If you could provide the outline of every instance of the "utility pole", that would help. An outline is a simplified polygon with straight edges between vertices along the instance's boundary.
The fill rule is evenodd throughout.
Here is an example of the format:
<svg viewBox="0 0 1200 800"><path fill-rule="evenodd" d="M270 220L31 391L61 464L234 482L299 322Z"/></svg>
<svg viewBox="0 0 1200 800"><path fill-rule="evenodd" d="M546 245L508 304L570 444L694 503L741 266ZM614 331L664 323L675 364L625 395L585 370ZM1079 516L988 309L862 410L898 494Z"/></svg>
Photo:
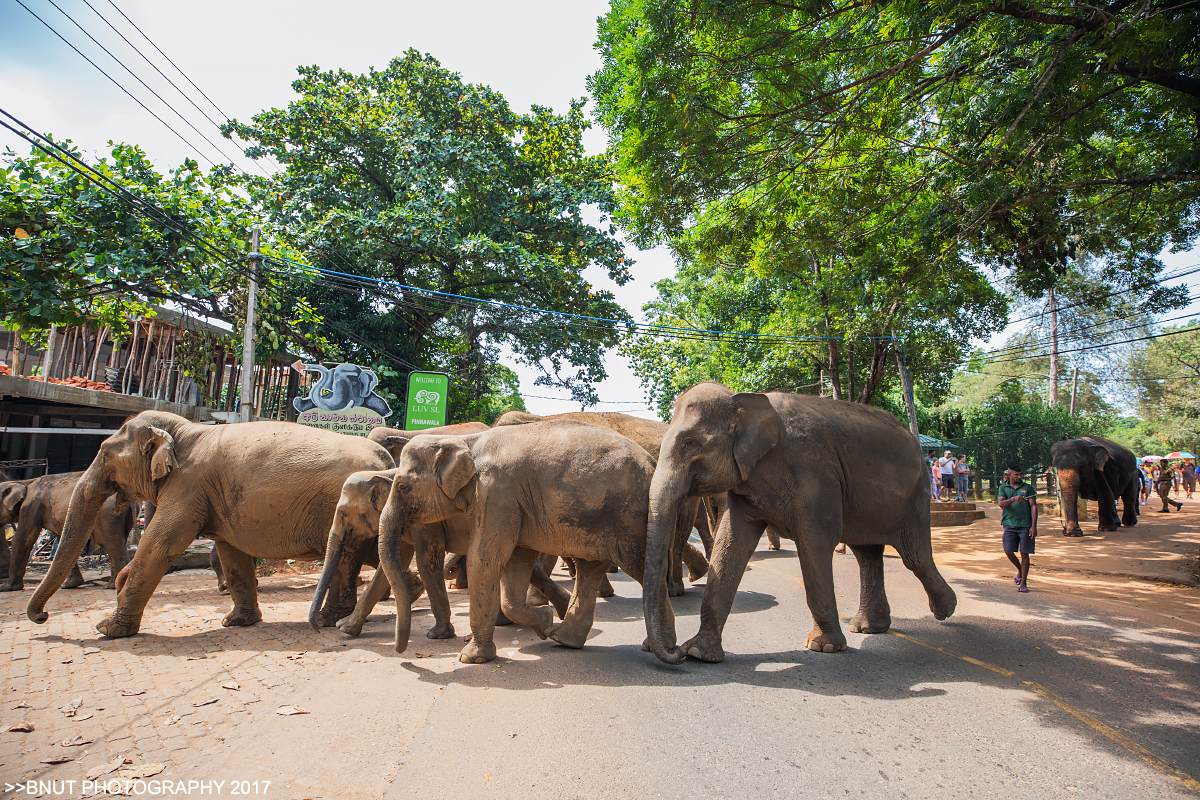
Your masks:
<svg viewBox="0 0 1200 800"><path fill-rule="evenodd" d="M52 324L49 333L46 346L41 373L43 381L49 383L50 372L54 365L55 355L55 347L57 335L57 325Z"/></svg>
<svg viewBox="0 0 1200 800"><path fill-rule="evenodd" d="M1073 374L1071 394L1070 402L1069 415L1074 417L1076 408L1077 385L1079 369L1077 365L1073 370Z"/></svg>
<svg viewBox="0 0 1200 800"><path fill-rule="evenodd" d="M911 381L906 366L902 343L893 330L892 336L896 344L894 354L902 385L902 390L909 420L910 431L919 444L919 436L918 425Z"/></svg>
<svg viewBox="0 0 1200 800"><path fill-rule="evenodd" d="M1049 392L1048 403L1050 407L1057 407L1059 403L1058 387L1059 367L1059 355L1056 295L1052 287L1047 292L1051 331L1051 341L1049 375Z"/></svg>
<svg viewBox="0 0 1200 800"><path fill-rule="evenodd" d="M249 422L253 406L254 368L254 348L256 321L256 302L258 269L261 258L259 250L260 230L257 226L252 230L250 259L250 273L243 347L241 386L239 409L239 422Z"/></svg>

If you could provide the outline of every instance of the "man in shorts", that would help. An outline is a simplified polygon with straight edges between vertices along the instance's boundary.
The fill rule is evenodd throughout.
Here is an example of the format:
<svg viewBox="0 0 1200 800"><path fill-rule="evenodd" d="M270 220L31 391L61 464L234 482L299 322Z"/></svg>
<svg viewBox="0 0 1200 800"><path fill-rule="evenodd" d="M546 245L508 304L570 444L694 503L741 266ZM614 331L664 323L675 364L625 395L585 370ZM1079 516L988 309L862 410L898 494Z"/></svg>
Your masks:
<svg viewBox="0 0 1200 800"><path fill-rule="evenodd" d="M956 460L953 458L950 450L946 450L943 457L937 461L939 468L942 488L946 491L946 501L953 501L956 484Z"/></svg>
<svg viewBox="0 0 1200 800"><path fill-rule="evenodd" d="M1028 592L1027 582L1031 556L1035 551L1035 541L1037 534L1037 516L1036 493L1033 487L1022 479L1022 472L1019 466L1009 465L1005 474L1005 479L998 491L998 506L1002 509L1003 547L1006 555L1019 572L1014 579L1018 592ZM1020 559L1016 558L1019 551Z"/></svg>

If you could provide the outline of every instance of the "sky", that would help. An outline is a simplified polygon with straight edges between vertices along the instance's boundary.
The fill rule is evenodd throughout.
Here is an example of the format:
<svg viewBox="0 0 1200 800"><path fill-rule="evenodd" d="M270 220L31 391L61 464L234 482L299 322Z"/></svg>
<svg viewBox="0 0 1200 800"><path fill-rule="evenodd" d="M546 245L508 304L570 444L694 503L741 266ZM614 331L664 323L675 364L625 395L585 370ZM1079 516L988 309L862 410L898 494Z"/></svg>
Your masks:
<svg viewBox="0 0 1200 800"><path fill-rule="evenodd" d="M0 0L0 106L37 130L70 139L93 159L105 154L108 140L138 143L161 170L189 158L234 161L249 170L255 169L204 115L220 123L223 115L245 120L263 108L285 105L292 97L290 85L299 64L359 72L384 65L410 48L429 53L469 82L485 84L501 92L518 112L537 104L565 113L571 100L586 95L586 78L601 65L594 45L597 18L607 12L607 3L597 0L480 2L471 0L288 2L209 0ZM667 249L641 251L627 242L627 255L636 261L631 283L617 287L599 267L585 273L594 286L612 291L618 302L640 321L642 306L656 295L652 284L675 273L674 261ZM641 385L625 359L612 350L604 361L610 377L597 387L602 409L650 417ZM529 411L546 415L579 409L562 391L533 385L537 371L513 361ZM107 20L180 87L199 108L194 107L108 26ZM119 13L124 12L215 104L215 109ZM1168 271L1200 263L1200 251L1165 256ZM0 128L0 146L27 153L28 144ZM594 128L584 136L589 152L600 152L606 142L602 131ZM105 70L149 108L142 108L96 68ZM86 35L90 34L149 87L142 85ZM32 15L36 14L96 64L91 64ZM998 344L1013 332L1011 327L991 338ZM1200 303L1185 312L1200 314Z"/></svg>

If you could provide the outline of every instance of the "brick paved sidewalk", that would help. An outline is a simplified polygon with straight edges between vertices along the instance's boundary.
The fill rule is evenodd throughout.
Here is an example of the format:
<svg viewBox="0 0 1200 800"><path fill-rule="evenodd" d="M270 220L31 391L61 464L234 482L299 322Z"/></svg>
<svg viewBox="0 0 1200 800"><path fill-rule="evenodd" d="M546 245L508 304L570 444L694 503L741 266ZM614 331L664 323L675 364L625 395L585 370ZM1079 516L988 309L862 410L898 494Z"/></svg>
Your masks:
<svg viewBox="0 0 1200 800"><path fill-rule="evenodd" d="M0 721L0 798L31 795L2 792L4 781L82 780L86 773L123 755L133 762L124 766L126 776L147 763L167 765L160 778L170 777L171 767L221 743L233 724L277 713L312 677L353 648L381 654L390 650L394 618L391 600L377 608L361 639L353 641L332 628L315 634L305 621L317 575L284 575L260 579L259 595L264 621L249 628L223 628L219 621L232 605L228 595L219 595L211 575L167 575L148 606L139 636L110 640L95 632L95 624L115 606L115 592L96 588L59 591L47 606L51 616L46 625L34 625L24 614L32 590L0 595L0 670L4 675ZM421 650L457 652L462 639L434 642L421 638ZM419 611L428 607L422 598L414 612L414 636L432 617ZM78 697L82 700L73 717L60 710ZM9 732L9 728L24 721L33 724L32 732ZM455 606L465 605L466 592L450 592ZM74 747L61 744L77 736L87 742ZM62 758L73 759L57 765L43 762Z"/></svg>

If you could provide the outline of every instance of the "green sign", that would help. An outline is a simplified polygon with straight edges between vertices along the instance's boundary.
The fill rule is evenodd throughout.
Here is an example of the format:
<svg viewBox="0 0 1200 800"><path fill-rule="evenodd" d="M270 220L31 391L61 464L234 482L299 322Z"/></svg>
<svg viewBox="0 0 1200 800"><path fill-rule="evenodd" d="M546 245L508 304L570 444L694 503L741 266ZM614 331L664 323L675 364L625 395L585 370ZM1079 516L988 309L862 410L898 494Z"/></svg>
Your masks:
<svg viewBox="0 0 1200 800"><path fill-rule="evenodd" d="M418 430L445 425L447 421L449 376L443 373L423 372L409 373L405 430Z"/></svg>

